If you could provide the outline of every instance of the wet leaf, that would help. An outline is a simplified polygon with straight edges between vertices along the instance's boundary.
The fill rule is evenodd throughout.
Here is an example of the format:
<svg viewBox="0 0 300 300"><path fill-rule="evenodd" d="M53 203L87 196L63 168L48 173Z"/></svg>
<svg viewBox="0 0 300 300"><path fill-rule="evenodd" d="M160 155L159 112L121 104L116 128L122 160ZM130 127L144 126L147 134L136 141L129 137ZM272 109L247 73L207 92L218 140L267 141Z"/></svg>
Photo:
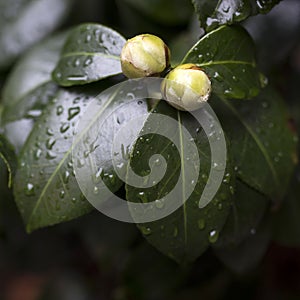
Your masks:
<svg viewBox="0 0 300 300"><path fill-rule="evenodd" d="M63 33L50 38L38 45L32 48L16 65L11 72L2 91L2 102L4 107L2 119L2 123L6 123L19 120L23 118L34 118L41 115L43 107L45 106L56 92L58 88L56 84L52 81L51 74L58 61L61 49L66 39L67 33Z"/></svg>
<svg viewBox="0 0 300 300"><path fill-rule="evenodd" d="M42 39L60 25L64 19L72 3L71 0L62 1L58 0L20 0L0 0L0 50L1 54L0 59L0 68L6 68L22 53L35 43Z"/></svg>
<svg viewBox="0 0 300 300"><path fill-rule="evenodd" d="M138 227L146 239L160 251L182 264L192 262L204 252L209 246L217 241L219 233L225 222L231 206L234 182L234 178L226 171L225 179L213 200L203 208L199 208L199 202L205 186L213 186L215 178L208 179L211 168L211 160L210 145L207 138L197 120L188 113L180 112L170 107L165 101L161 101L149 116L143 128L152 127L153 132L158 132L162 127L165 134L147 134L137 141L131 154L131 165L136 174L143 176L149 174L151 166L151 175L158 171L162 163L162 158L157 158L151 164L150 156L159 154L163 156L167 163L167 169L161 181L153 182L153 187L137 188L126 184L128 201L139 203L153 203L154 215L165 208L165 197L174 191L174 187L178 184L182 191L173 195L183 203L176 211L157 221L139 224ZM156 123L150 119L158 113L169 117L175 120L174 126ZM189 132L193 140L186 146L184 141L187 137L185 129ZM197 165L196 154L193 150L198 151L201 162L201 170ZM180 150L176 150L171 138L176 140L180 145ZM225 168L216 164L212 168L220 171ZM182 202L191 188L191 193L186 202ZM213 136L218 140L218 132L212 132ZM134 219L136 218L136 213L133 209L131 212ZM230 165L228 161L226 170L230 170ZM181 171L184 177L179 177ZM193 179L196 173L197 179Z"/></svg>
<svg viewBox="0 0 300 300"><path fill-rule="evenodd" d="M288 126L288 113L285 104L275 91L271 88L265 88L259 96L249 102L235 102L228 100L219 98L213 98L211 103L222 124L224 130L229 138L235 164L235 169L239 178L248 185L266 195L275 201L280 200L285 194L297 160L297 138Z"/></svg>
<svg viewBox="0 0 300 300"><path fill-rule="evenodd" d="M229 215L226 223L223 229L220 234L219 238L217 242L213 247L213 248L222 250L222 248L231 247L237 246L247 238L256 233L257 229L265 214L270 200L260 193L249 187L241 181L237 180L236 187L233 204Z"/></svg>
<svg viewBox="0 0 300 300"><path fill-rule="evenodd" d="M104 171L98 174L105 177L103 180L114 193L121 187L122 183L115 174L112 163L110 138L114 137L114 132L119 128L116 120L125 114L123 110L118 110L106 123L89 142L90 148L90 153L83 153L84 158L72 156L72 149L83 140L86 136L76 135L76 125L85 116L91 125L96 121L88 115L85 115L87 107L91 102L101 91L114 83L109 80L104 80L99 84L73 89L59 89L56 95L44 110L43 114L37 121L19 156L19 163L14 186L14 195L28 232L32 231L38 228L73 219L91 211L92 207L83 195L75 177L75 169L83 166L91 153L97 151L99 159L99 168ZM134 103L133 107L123 106L129 118L141 110L147 112L147 106ZM97 114L101 115L109 103L114 103L114 107L121 104L111 96L104 105L99 98ZM97 144L97 138L105 134L106 143ZM89 176L95 176L91 169ZM101 198L101 192L98 196Z"/></svg>
<svg viewBox="0 0 300 300"><path fill-rule="evenodd" d="M221 25L234 23L243 21L249 17L261 13L266 13L271 10L274 6L280 2L280 0L191 0L194 5L196 13L197 14L202 27L209 31Z"/></svg>
<svg viewBox="0 0 300 300"><path fill-rule="evenodd" d="M119 33L105 26L96 24L82 24L72 30L65 44L59 61L53 73L53 78L59 85L66 86L79 85L100 80L121 73L120 54L123 47L126 41Z"/></svg>
<svg viewBox="0 0 300 300"><path fill-rule="evenodd" d="M12 185L12 181L16 170L17 164L17 159L13 148L11 145L3 135L0 135L0 158L5 164L9 173L8 183L8 187L11 187Z"/></svg>
<svg viewBox="0 0 300 300"><path fill-rule="evenodd" d="M250 36L242 27L236 26L222 26L201 38L191 49L184 58L182 63L194 63L203 69L208 75L212 82L212 89L213 93L226 98L243 99L251 98L257 95L260 91L262 84L266 84L257 69L255 61L255 49L254 44Z"/></svg>

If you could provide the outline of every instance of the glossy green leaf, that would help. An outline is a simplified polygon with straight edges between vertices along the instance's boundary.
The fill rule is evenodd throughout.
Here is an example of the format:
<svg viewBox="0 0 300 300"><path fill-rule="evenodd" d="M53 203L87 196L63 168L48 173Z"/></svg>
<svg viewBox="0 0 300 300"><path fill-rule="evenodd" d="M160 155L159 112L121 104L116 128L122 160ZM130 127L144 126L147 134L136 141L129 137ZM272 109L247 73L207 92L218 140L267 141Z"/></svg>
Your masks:
<svg viewBox="0 0 300 300"><path fill-rule="evenodd" d="M96 24L82 24L72 30L65 44L59 61L53 73L53 78L59 85L68 86L83 84L100 80L107 77L121 73L120 54L123 47L126 41L119 33L105 26Z"/></svg>
<svg viewBox="0 0 300 300"><path fill-rule="evenodd" d="M1 54L0 59L0 69L8 67L18 56L35 43L42 39L60 25L64 19L72 3L71 0L62 1L58 0L9 0L0 0L0 50Z"/></svg>
<svg viewBox="0 0 300 300"><path fill-rule="evenodd" d="M208 75L212 82L212 91L217 94L229 98L243 99L247 98L251 98L255 96L260 92L261 86L265 82L261 82L262 78L256 67L255 58L255 49L254 44L250 36L242 27L236 26L223 26L207 34L198 41L191 49L184 58L182 63L194 63L203 69Z"/></svg>
<svg viewBox="0 0 300 300"><path fill-rule="evenodd" d="M291 183L287 197L283 201L274 214L273 221L273 236L274 240L282 245L290 247L300 247L300 221L299 217L300 209L300 170L299 165Z"/></svg>
<svg viewBox="0 0 300 300"><path fill-rule="evenodd" d="M2 91L2 101L4 108L2 119L2 123L7 123L25 118L40 116L42 109L56 92L58 88L56 84L52 82L51 74L58 61L61 49L66 39L67 33L63 33L50 38L38 45L32 48L16 65L11 72Z"/></svg>
<svg viewBox="0 0 300 300"><path fill-rule="evenodd" d="M19 156L19 163L14 186L14 195L28 232L32 231L38 228L73 219L89 212L92 208L83 195L78 185L74 172L75 166L79 167L85 162L72 156L72 148L81 142L82 136L76 136L75 126L84 116L89 103L105 88L115 82L107 80L95 85L91 85L78 89L59 89L56 95L44 110L42 115L37 121ZM123 183L114 175L111 159L111 151L108 147L109 143L96 145L91 140L92 147L90 151L99 151L100 163L103 170L104 181L111 190L116 192ZM117 116L112 115L111 123L106 124L101 133L108 139L113 138L114 132L118 129ZM138 113L139 109L147 112L146 104L140 106L135 103L134 107L125 106L127 116ZM120 104L111 96L109 103L113 102L116 106ZM104 112L99 102L99 115ZM115 113L125 115L122 110ZM86 160L89 156L84 154ZM93 118L90 123L93 124Z"/></svg>
<svg viewBox="0 0 300 300"><path fill-rule="evenodd" d="M16 170L17 163L17 159L13 148L11 145L3 135L0 135L0 158L5 164L8 170L9 174L8 182L8 186L11 187L12 185L12 180Z"/></svg>
<svg viewBox="0 0 300 300"><path fill-rule="evenodd" d="M251 235L255 234L258 227L266 212L266 210L270 201L265 196L260 193L249 187L241 181L237 180L236 187L233 204L229 215L226 223L223 229L220 234L219 238L217 243L212 247L220 250L225 247L233 247L238 245Z"/></svg>
<svg viewBox="0 0 300 300"><path fill-rule="evenodd" d="M280 0L191 0L194 5L196 13L197 14L202 27L209 31L221 25L234 23L239 22L246 19L251 16L261 13L266 13L271 10L274 6L280 2Z"/></svg>
<svg viewBox="0 0 300 300"><path fill-rule="evenodd" d="M222 124L224 131L226 132L231 144L231 149L235 163L235 169L239 178L253 188L268 196L275 201L281 199L284 195L286 191L297 160L297 138L288 126L288 116L287 109L283 101L272 88L265 88L259 96L248 102L234 102L229 100L218 98L213 98L211 103Z"/></svg>
<svg viewBox="0 0 300 300"><path fill-rule="evenodd" d="M182 194L177 196L183 201L185 196L185 192L191 185L192 193L184 204L171 214L164 218L153 222L139 224L138 227L147 240L160 251L182 264L192 262L206 250L211 243L215 243L228 215L233 191L234 179L227 173L215 198L204 208L199 208L199 202L205 186L213 183L207 179L211 166L211 155L208 140L197 121L188 113L180 112L170 107L165 101L161 101L149 116L143 128L151 125L154 132L163 127L164 131L164 136L160 134L149 134L138 140L133 149L130 162L133 170L142 176L149 172L148 160L153 154L161 154L167 162L166 172L161 181L149 188L137 188L126 184L127 194L127 200L133 202L148 203L153 202L157 209L164 208L164 197L172 191L177 182L182 186ZM195 153L190 153L191 150L183 146L183 128L186 128L191 135L198 151L201 163L201 170L195 163ZM152 125L151 116L159 113L175 119L177 125L172 128L161 124ZM165 136L177 138L180 145L180 151L176 150L172 141ZM190 173L186 170L195 170L199 176L196 181L190 178ZM161 159L155 160L151 170L155 170L162 163ZM181 181L179 175L180 171L184 174ZM131 210L132 216L135 217L135 211ZM226 166L230 171L230 162ZM216 164L213 168L220 168Z"/></svg>

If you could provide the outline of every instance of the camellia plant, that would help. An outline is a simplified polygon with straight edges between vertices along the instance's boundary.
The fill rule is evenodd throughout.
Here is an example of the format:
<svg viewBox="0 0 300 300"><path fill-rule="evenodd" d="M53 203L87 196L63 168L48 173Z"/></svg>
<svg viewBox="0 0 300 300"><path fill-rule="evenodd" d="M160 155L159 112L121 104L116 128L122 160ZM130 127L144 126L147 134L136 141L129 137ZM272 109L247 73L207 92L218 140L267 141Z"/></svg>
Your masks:
<svg viewBox="0 0 300 300"><path fill-rule="evenodd" d="M40 5L44 5L45 14L55 6L57 15L50 20L43 18L45 33L29 28L27 34L23 33L22 22L30 27L29 14L33 18L40 17L28 3L27 11L18 16L1 20L0 43L1 54L0 67L9 71L2 88L0 113L1 128L0 143L0 155L9 174L8 182L28 233L40 228L75 219L94 210L77 182L75 169L85 164L91 153L96 153L101 168L93 171L113 193L118 193L126 201L137 203L154 203L158 208L164 206L163 199L174 187L182 170L194 167L194 159L184 147L177 150L169 139L155 132L165 124L157 124L152 133L138 138L123 153L128 165L141 177L150 174L149 160L153 154L159 154L165 159L167 166L165 174L160 182L155 182L152 187L135 187L119 178L111 157L111 144L119 129L133 118L146 114L147 118L140 129L142 133L154 114L166 115L176 121L178 128L173 134L180 142L183 128L187 129L196 147L201 163L196 183L183 175L182 190L193 184L193 191L185 203L173 213L156 221L137 224L137 228L146 240L161 252L181 264L193 263L210 247L217 257L232 269L238 269L241 263L239 259L245 249L259 244L257 253L252 253L259 261L274 236L274 228L278 227L282 203L287 196L298 160L297 135L291 121L287 106L274 85L257 66L254 41L241 22L252 16L269 12L280 0L237 0L233 1L193 0L194 14L201 22L191 34L197 37L193 46L185 42L176 50L176 43L167 43L157 30L140 33L138 29L126 39L120 25L118 31L98 23L81 23L41 40L58 25L68 8L68 1L43 0ZM134 92L125 94L123 103L119 103L114 96L98 107L97 117L105 116L107 103L115 103L116 109L99 132L109 142L98 144L89 139L89 150L82 159L74 159L72 151L76 138L76 128L93 99L108 88L132 78L158 77L162 79L161 91L167 101L153 101L149 99L137 99L136 105L126 105L126 101L132 100L136 96ZM205 103L209 104L217 116L224 131L227 147L226 167L222 183L213 200L200 209L198 203L204 188L212 184L209 174L212 168L223 168L216 164L211 166L211 145L201 126L189 111L201 110ZM146 10L151 16L151 9L145 1L137 1L137 9ZM9 1L0 0L1 8L9 16ZM157 20L171 24L175 20L156 14ZM124 132L125 139L131 140L131 129ZM101 201L102 193L95 188L94 192ZM218 132L212 129L212 135L218 140ZM27 50L10 69L13 61ZM12 45L20 38L18 48ZM34 1L26 1L33 6ZM273 211L278 211L275 219ZM162 163L158 159L154 164Z"/></svg>

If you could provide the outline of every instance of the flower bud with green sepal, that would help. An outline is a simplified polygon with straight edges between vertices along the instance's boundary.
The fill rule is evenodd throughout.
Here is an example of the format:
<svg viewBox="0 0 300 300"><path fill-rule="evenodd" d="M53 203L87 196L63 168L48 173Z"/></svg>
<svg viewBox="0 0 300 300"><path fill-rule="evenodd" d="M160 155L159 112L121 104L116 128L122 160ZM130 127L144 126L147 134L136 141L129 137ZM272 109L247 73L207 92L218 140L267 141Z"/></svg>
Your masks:
<svg viewBox="0 0 300 300"><path fill-rule="evenodd" d="M201 108L203 104L207 102L210 96L211 90L211 82L206 73L194 64L183 64L170 71L162 83L161 88L162 93L169 104L176 108L180 110L193 111Z"/></svg>
<svg viewBox="0 0 300 300"><path fill-rule="evenodd" d="M122 50L121 55L121 65L123 73L126 77L131 78L138 78L154 76L160 76L163 71L170 66L170 51L166 44L158 37L154 35L148 34L142 34L132 38L127 41Z"/></svg>

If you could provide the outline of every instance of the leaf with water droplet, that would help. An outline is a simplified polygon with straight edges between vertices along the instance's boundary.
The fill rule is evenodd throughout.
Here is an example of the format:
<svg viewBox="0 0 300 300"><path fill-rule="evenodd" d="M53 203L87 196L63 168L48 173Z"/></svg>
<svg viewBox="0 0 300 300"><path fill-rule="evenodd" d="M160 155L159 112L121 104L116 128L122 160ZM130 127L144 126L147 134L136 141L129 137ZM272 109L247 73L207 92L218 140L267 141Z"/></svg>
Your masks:
<svg viewBox="0 0 300 300"><path fill-rule="evenodd" d="M297 160L297 143L294 142L295 133L291 131L288 124L289 117L285 104L279 96L271 87L264 88L260 95L248 102L234 102L221 97L212 97L211 104L220 119L223 129L226 133L231 145L231 149L237 170L237 175L240 179L251 187L266 195L275 201L280 201L285 194ZM268 126L271 122L275 126Z"/></svg>
<svg viewBox="0 0 300 300"><path fill-rule="evenodd" d="M55 101L51 101L45 109L43 114L36 122L30 135L20 153L20 160L25 164L19 164L15 180L14 188L15 200L25 222L27 231L30 232L38 228L73 219L91 211L92 207L82 194L75 176L74 165L78 164L77 160L72 161L72 146L76 147L84 138L76 138L75 128L79 120L84 116L89 103L102 91L116 82L107 78L96 84L68 89L60 88L55 96ZM118 128L115 125L115 116L112 111L100 131L98 131L94 138L105 135L105 141L99 148L94 139L86 140L90 153L96 153L103 171L107 176L103 180L111 191L116 192L123 183L113 172L113 167L111 155L111 140ZM147 107L146 102L142 105L135 104L122 106L113 96L108 100L115 105L112 109L117 109L116 114L126 112L126 121L139 113L147 113ZM26 186L29 177L35 192L28 197ZM97 105L99 116L103 111L102 102L98 100ZM41 150L38 164L35 157L37 147ZM57 114L57 106L62 106L61 114ZM88 122L92 124L96 121L87 117ZM81 164L87 164L86 158L82 158ZM99 191L99 197L103 195ZM130 142L129 138L123 137ZM77 104L74 106L74 99ZM51 135L48 135L50 129Z"/></svg>
<svg viewBox="0 0 300 300"><path fill-rule="evenodd" d="M7 1L5 0L0 0L0 29L0 50L1 54L0 59L0 69L6 68L11 65L15 59L33 45L48 35L63 22L68 11L72 4L71 0L62 1L58 0L25 1L13 0Z"/></svg>
<svg viewBox="0 0 300 300"><path fill-rule="evenodd" d="M251 37L242 27L236 26L222 26L201 38L190 50L181 63L194 63L204 70L208 75L212 82L212 92L223 97L238 99L246 99L254 97L260 92L261 86L261 74L258 72L255 61L255 48ZM205 53L210 55L198 55Z"/></svg>
<svg viewBox="0 0 300 300"><path fill-rule="evenodd" d="M221 25L234 23L243 21L249 17L261 13L266 13L271 10L274 6L280 2L280 0L214 0L192 0L195 8L196 13L201 23L201 26L208 31L210 31Z"/></svg>
<svg viewBox="0 0 300 300"><path fill-rule="evenodd" d="M270 200L265 196L251 188L239 180L236 180L236 188L233 203L226 223L219 235L218 241L214 244L213 248L221 251L223 248L234 247L238 245L247 238L251 235L251 231L254 228L258 228L260 223L265 215L267 209L269 204L270 204Z"/></svg>
<svg viewBox="0 0 300 300"><path fill-rule="evenodd" d="M5 164L9 173L8 183L8 187L11 187L12 185L12 181L16 170L17 164L17 160L13 147L7 140L4 136L0 134L0 160L2 160Z"/></svg>
<svg viewBox="0 0 300 300"><path fill-rule="evenodd" d="M149 242L166 255L182 264L192 262L198 257L210 246L209 235L212 230L219 232L222 228L228 215L232 199L230 186L234 184L235 176L227 178L229 182L222 184L215 198L204 208L199 208L199 201L207 182L208 175L211 169L211 155L209 142L206 136L198 133L199 123L190 115L172 108L163 100L152 110L143 128L148 128L150 123L153 131L157 133L161 125L151 121L151 116L159 113L172 118L176 121L174 126L164 126L164 135L176 139L179 145L183 145L181 130L185 127L191 135L193 139L187 137L190 143L195 143L200 157L201 165L201 170L195 164L195 154L188 146L178 151L173 142L160 134L148 134L136 141L130 160L131 167L138 175L149 174L149 159L154 154L161 154L167 162L167 169L165 175L161 181L156 183L153 187L142 189L126 185L127 200L134 202L153 202L153 206L160 211L164 209L166 204L164 197L171 192L178 181L183 190L192 185L192 193L185 203L170 215L156 221L138 225L142 233ZM200 174L193 183L188 171L193 169ZM152 172L162 163L162 159L154 159L152 168ZM232 173L230 159L227 164L227 173ZM151 234L147 235L143 232L145 227L151 229ZM178 176L181 169L185 176L180 180ZM133 154L137 151L142 154L142 158ZM142 192L143 199L138 198L137 194ZM177 194L183 202L183 193ZM134 220L135 211L131 210L131 214ZM222 201L222 210L217 208ZM177 238L174 244L174 234ZM219 165L215 168L223 169ZM182 161L179 154L182 154Z"/></svg>
<svg viewBox="0 0 300 300"><path fill-rule="evenodd" d="M3 112L2 119L2 123L6 123L18 120L25 117L29 118L28 112L32 110L41 111L57 91L57 85L51 81L51 74L59 58L59 54L68 33L62 33L48 39L32 48L15 66L11 72L3 88L2 95Z"/></svg>
<svg viewBox="0 0 300 300"><path fill-rule="evenodd" d="M99 24L81 24L72 30L65 44L59 61L53 73L53 78L59 85L66 86L79 85L100 80L121 73L120 54L123 47L126 41L119 33L109 28Z"/></svg>

